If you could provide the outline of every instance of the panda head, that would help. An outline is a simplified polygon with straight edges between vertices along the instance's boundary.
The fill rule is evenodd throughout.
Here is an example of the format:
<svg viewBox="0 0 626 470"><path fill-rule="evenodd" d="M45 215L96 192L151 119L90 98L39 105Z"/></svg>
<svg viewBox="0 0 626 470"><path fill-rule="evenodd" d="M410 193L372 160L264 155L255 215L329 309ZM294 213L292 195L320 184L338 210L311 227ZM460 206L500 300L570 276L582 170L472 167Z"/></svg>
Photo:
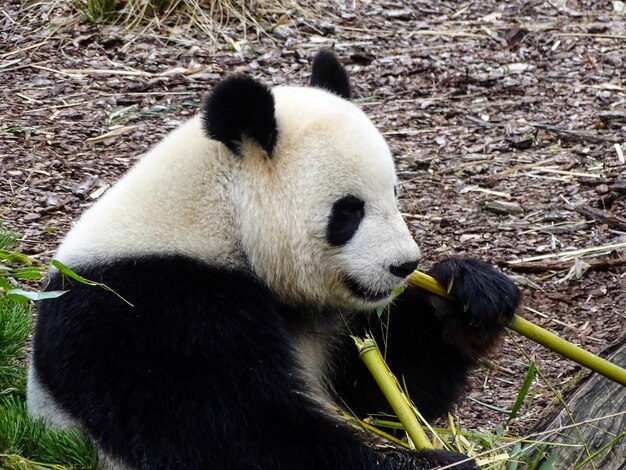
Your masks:
<svg viewBox="0 0 626 470"><path fill-rule="evenodd" d="M416 267L420 253L405 224L396 205L395 190L396 179L393 161L384 139L363 112L349 101L350 89L346 71L331 52L322 51L314 60L311 87L275 87L271 89L250 78L232 77L220 83L209 97L203 110L204 127L209 137L224 144L223 151L232 155L233 169L231 195L240 245L250 268L286 303L341 307L349 309L373 308L389 302L392 293Z"/></svg>

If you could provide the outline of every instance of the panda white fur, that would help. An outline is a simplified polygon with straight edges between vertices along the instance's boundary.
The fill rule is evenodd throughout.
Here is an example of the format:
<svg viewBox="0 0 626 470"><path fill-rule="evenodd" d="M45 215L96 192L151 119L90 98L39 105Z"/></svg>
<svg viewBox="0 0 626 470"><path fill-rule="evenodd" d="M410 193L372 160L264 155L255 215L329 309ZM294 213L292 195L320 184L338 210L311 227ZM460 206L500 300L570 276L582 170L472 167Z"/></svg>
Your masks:
<svg viewBox="0 0 626 470"><path fill-rule="evenodd" d="M391 293L417 265L420 253L396 207L394 166L387 144L362 111L348 101L350 89L346 73L333 54L324 50L315 57L310 87L279 86L271 89L248 77L228 77L213 90L200 114L170 134L84 214L63 242L56 257L85 277L108 285L133 306L109 291L65 280L54 272L47 289L69 289L67 294L39 306L29 380L28 405L31 413L57 426L80 425L95 439L107 466L118 469L425 469L458 461L463 455L442 451L409 452L381 445L344 422L337 411L340 406L360 415L389 409L377 387L360 362L349 334L382 333L375 309L391 302ZM436 265L431 273L450 288L458 304L439 299L411 287L390 305L386 336L387 360L396 374L403 377L420 411L429 418L447 412L466 382L467 373L499 335L498 316L511 316L520 298L516 286L488 265L472 259L450 259ZM457 468L475 468L471 461Z"/></svg>

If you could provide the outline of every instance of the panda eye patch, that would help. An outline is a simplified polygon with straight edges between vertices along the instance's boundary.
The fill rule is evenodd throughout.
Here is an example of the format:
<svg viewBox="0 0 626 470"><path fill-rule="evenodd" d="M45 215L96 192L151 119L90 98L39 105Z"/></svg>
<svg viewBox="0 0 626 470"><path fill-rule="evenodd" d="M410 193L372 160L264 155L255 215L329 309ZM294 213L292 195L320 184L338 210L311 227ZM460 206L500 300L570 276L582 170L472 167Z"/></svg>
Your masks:
<svg viewBox="0 0 626 470"><path fill-rule="evenodd" d="M352 195L348 195L337 200L333 205L329 219L326 237L329 243L334 246L339 246L348 242L355 234L365 214L364 208L365 202L361 199Z"/></svg>

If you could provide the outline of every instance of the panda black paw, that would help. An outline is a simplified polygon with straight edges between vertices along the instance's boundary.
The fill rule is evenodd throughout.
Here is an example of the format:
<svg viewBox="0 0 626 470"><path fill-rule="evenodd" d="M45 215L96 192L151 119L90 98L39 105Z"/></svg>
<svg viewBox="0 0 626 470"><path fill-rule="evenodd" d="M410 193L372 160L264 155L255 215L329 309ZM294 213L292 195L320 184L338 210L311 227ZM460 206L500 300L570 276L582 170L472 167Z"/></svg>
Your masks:
<svg viewBox="0 0 626 470"><path fill-rule="evenodd" d="M448 290L453 302L438 302L437 311L446 313L453 309L453 317L462 318L467 326L485 332L497 329L500 319L507 321L511 320L519 303L521 295L516 285L505 275L484 262L469 258L452 258L436 264L430 273Z"/></svg>
<svg viewBox="0 0 626 470"><path fill-rule="evenodd" d="M421 463L428 465L426 468L433 469L431 468L444 467L450 465L455 465L452 467L456 470L479 470L479 468L473 459L471 459L467 456L459 453L442 450L426 449L417 452L417 456Z"/></svg>

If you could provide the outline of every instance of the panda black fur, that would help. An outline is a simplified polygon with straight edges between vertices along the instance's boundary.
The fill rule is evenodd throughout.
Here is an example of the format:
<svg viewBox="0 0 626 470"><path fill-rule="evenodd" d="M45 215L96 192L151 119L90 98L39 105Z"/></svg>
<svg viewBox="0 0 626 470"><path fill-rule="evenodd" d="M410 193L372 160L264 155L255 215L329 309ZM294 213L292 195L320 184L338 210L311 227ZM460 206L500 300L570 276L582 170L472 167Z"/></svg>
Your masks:
<svg viewBox="0 0 626 470"><path fill-rule="evenodd" d="M387 348L387 360L397 376L403 377L418 408L428 418L447 412L466 383L467 373L499 336L498 316L511 316L519 300L519 291L506 277L475 259L450 259L436 265L431 273L450 288L458 303L447 302L410 286L391 306L385 342L375 309L390 302L392 292L417 265L419 252L397 210L394 194L395 175L392 159L383 139L363 113L345 99L351 94L346 72L331 52L322 52L315 58L311 87L266 87L247 77L226 78L211 94L200 116L181 126L150 152L76 223L55 257L85 277L108 285L131 304L108 291L66 280L52 273L48 289L68 289L67 294L39 306L29 380L29 411L56 426L80 425L97 441L105 468L159 469L425 469L458 461L465 457L446 451L409 452L382 446L344 422L335 409L340 404L359 414L388 410L386 402L357 356L348 332L359 335L371 330ZM471 461L455 468L475 468Z"/></svg>

